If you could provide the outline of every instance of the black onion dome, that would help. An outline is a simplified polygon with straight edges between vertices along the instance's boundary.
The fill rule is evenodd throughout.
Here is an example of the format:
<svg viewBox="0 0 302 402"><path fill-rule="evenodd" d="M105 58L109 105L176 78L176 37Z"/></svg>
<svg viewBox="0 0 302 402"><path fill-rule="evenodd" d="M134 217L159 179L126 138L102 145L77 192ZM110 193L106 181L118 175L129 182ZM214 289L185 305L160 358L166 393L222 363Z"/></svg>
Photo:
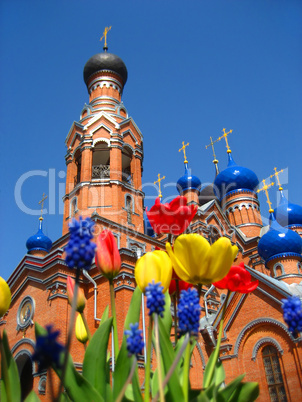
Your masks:
<svg viewBox="0 0 302 402"><path fill-rule="evenodd" d="M90 77L94 74L103 70L111 71L118 74L122 79L124 86L126 82L128 74L126 66L121 58L111 53L103 52L104 53L99 53L93 56L89 59L85 65L83 73L85 83L87 84Z"/></svg>

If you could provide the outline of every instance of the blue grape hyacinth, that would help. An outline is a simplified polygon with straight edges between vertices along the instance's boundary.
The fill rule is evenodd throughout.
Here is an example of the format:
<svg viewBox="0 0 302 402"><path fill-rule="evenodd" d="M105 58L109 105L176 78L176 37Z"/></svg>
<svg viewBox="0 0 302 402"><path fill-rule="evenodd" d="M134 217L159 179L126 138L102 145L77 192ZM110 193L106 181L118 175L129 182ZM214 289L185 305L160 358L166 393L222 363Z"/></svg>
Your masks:
<svg viewBox="0 0 302 402"><path fill-rule="evenodd" d="M33 360L38 362L39 372L43 371L54 364L57 368L61 368L60 360L60 356L63 350L65 349L64 346L57 342L57 338L60 332L61 331L55 330L53 332L53 326L51 325L46 326L47 334L43 335L37 336L35 348L34 353L32 356Z"/></svg>
<svg viewBox="0 0 302 402"><path fill-rule="evenodd" d="M142 353L142 349L144 348L144 343L142 335L142 330L138 329L138 323L134 323L136 324L130 324L130 330L125 330L124 333L127 337L127 349L129 353L129 355L135 355L137 358L137 355Z"/></svg>
<svg viewBox="0 0 302 402"><path fill-rule="evenodd" d="M199 299L197 291L195 288L190 288L185 291L181 291L177 314L179 319L179 337L187 333L191 336L197 336L199 327L199 323L201 308L199 304Z"/></svg>
<svg viewBox="0 0 302 402"><path fill-rule="evenodd" d="M163 293L163 289L164 289L160 282L156 284L153 280L145 289L145 293L147 300L147 308L149 309L149 313L147 314L151 315L154 313L159 314L162 318L164 309L165 303L165 298Z"/></svg>
<svg viewBox="0 0 302 402"><path fill-rule="evenodd" d="M283 317L285 322L288 326L290 332L296 337L297 333L302 331L302 306L300 298L296 296L292 296L287 299L282 299L283 305L282 304L283 312Z"/></svg>
<svg viewBox="0 0 302 402"><path fill-rule="evenodd" d="M91 266L94 257L96 244L90 241L93 237L93 232L94 222L90 218L86 218L84 221L81 216L79 221L73 219L73 220L69 227L70 236L70 240L65 248L66 255L65 260L69 268L73 268L89 270Z"/></svg>

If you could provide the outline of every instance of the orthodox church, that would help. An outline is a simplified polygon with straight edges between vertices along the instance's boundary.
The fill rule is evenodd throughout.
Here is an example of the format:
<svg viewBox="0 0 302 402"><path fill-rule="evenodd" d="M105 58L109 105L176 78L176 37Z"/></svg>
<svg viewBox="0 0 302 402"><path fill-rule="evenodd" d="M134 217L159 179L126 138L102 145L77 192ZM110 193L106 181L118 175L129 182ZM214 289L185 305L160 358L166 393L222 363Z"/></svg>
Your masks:
<svg viewBox="0 0 302 402"><path fill-rule="evenodd" d="M11 309L0 319L0 330L7 329L11 350L18 366L23 398L33 387L41 400L50 400L46 371L38 374L37 365L31 358L35 342L34 321L44 326L52 323L56 329L60 329L60 340L65 343L70 313L66 291L67 275L73 276L64 261L64 248L69 238L68 225L73 218L90 216L95 223L95 237L105 228L111 229L116 239L122 260L122 269L114 281L118 322L119 339L122 338L124 318L135 286L134 268L137 257L156 248L163 249L167 237L155 235L144 213L144 194L142 190L143 150L143 135L121 100L128 74L126 66L121 58L109 52L105 43L104 51L91 57L84 67L84 81L87 87L89 99L84 105L79 120L73 123L66 137L66 165L67 169L62 236L53 243L43 232L43 216L39 218L38 232L26 241L27 252L8 280L12 293ZM260 281L257 289L249 294L233 293L228 303L220 354L225 368L227 383L242 373L246 373L245 381L257 381L261 387L259 401L283 401L292 400L302 393L302 336L294 337L288 330L282 318L282 300L294 294L302 298L302 207L292 204L286 199L280 186L281 202L274 210L270 208L269 225L263 227L257 193L270 187L264 181L260 187L256 174L249 168L237 165L227 142L228 133L224 130L227 147L228 164L220 173L214 153L215 177L213 184L202 187L200 179L192 174L185 156L184 174L177 182L178 193L187 197L187 201L199 207L188 231L202 234L212 243L221 236L227 237L240 249L234 264L243 263L253 279ZM205 366L215 345L225 294L212 285L202 289L200 332L191 363L190 381L193 388L201 388ZM110 301L108 282L93 265L89 273L84 271L80 281L87 300L85 314L92 334L97 328L103 311ZM84 347L74 338L71 345L71 354L77 368L81 370L84 353ZM143 368L144 355L138 363Z"/></svg>

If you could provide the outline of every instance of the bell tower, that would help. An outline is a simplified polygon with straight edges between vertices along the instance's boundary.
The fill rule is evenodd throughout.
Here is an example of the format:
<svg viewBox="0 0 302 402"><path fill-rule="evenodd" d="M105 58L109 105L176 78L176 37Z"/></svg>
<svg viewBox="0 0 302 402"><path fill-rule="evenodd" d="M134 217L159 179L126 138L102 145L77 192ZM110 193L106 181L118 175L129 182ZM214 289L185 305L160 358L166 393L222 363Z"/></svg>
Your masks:
<svg viewBox="0 0 302 402"><path fill-rule="evenodd" d="M95 55L88 60L84 68L84 79L89 95L89 104L85 104L81 112L80 120L73 123L66 139L67 152L66 157L67 173L64 206L63 234L67 233L69 220L80 215L84 217L96 213L104 218L143 233L144 229L143 220L143 204L144 194L141 189L142 183L143 137L133 119L129 116L126 108L121 100L123 90L127 80L127 69L123 61L117 56L107 52L107 45L105 41L104 52Z"/></svg>

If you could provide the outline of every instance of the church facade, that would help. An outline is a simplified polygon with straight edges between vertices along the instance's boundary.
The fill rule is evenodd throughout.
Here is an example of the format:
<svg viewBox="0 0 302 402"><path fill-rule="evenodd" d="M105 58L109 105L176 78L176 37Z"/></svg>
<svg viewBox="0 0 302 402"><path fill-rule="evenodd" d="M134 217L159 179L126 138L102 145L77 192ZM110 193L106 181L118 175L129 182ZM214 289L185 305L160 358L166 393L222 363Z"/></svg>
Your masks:
<svg viewBox="0 0 302 402"><path fill-rule="evenodd" d="M71 219L90 216L95 223L95 237L106 227L115 235L122 260L122 269L114 281L118 322L119 339L122 338L124 319L135 287L134 268L137 258L148 251L164 248L166 236L155 236L144 212L144 195L142 188L143 136L121 99L127 79L127 69L122 59L106 50L88 60L84 68L84 78L90 101L82 109L79 121L73 123L66 139L66 163L67 169L62 236L53 243L43 233L43 217L39 218L39 231L27 241L28 252L7 280L12 292L11 308L0 321L0 331L7 331L12 352L18 366L23 398L33 387L41 400L50 400L47 373L38 373L37 365L31 359L35 342L34 321L44 326L52 323L56 329L60 329L60 340L65 343L70 313L66 291L67 275L74 276L64 262L64 247L69 240L68 225ZM246 373L245 381L259 381L260 389L259 401L290 401L302 394L302 336L294 337L288 330L282 319L282 300L294 294L302 298L302 212L302 208L287 201L281 190L281 203L270 216L271 226L263 228L256 188L259 183L254 172L236 164L228 146L228 166L219 173L216 162L216 177L213 184L203 188L198 178L192 174L186 162L183 176L178 180L177 189L189 202L197 205L198 209L188 231L202 234L212 243L221 236L227 236L239 249L235 264L244 263L252 278L259 281L258 289L249 294L233 293L227 307L220 355L224 365L227 383L240 374ZM212 286L204 287L201 299L202 313L198 341L192 357L190 379L192 388L201 388L205 366L215 346L225 294ZM104 309L110 302L108 282L93 265L89 273L81 276L80 281L87 300L85 314L92 334L98 326ZM71 345L71 354L77 368L81 370L84 353L83 345L74 338ZM143 368L143 355L139 365Z"/></svg>

